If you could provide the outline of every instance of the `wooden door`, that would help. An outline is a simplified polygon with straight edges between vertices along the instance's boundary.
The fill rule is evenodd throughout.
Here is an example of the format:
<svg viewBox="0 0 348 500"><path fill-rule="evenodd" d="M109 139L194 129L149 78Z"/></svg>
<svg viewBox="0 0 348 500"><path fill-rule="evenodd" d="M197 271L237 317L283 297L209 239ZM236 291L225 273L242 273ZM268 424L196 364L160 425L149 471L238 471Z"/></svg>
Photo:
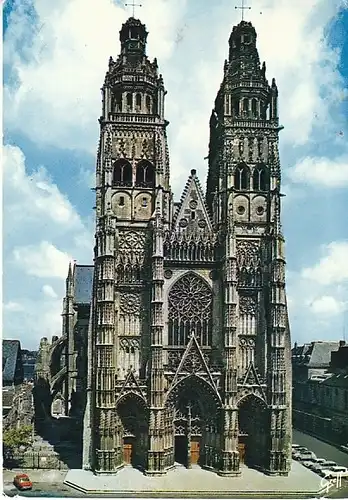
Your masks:
<svg viewBox="0 0 348 500"><path fill-rule="evenodd" d="M198 463L200 452L200 444L198 440L195 440L191 441L191 465L198 464Z"/></svg>
<svg viewBox="0 0 348 500"><path fill-rule="evenodd" d="M132 443L124 443L123 447L124 457L124 462L127 464L131 464L132 462L132 447L133 449Z"/></svg>
<svg viewBox="0 0 348 500"><path fill-rule="evenodd" d="M245 459L245 443L239 443L238 446L239 451L239 455L240 463L244 463Z"/></svg>

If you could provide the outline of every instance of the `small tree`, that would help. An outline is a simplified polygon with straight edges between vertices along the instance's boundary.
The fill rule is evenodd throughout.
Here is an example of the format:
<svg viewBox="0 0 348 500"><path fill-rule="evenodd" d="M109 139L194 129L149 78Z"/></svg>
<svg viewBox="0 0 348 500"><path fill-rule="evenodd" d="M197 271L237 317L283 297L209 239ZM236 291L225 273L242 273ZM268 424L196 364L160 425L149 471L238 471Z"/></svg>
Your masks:
<svg viewBox="0 0 348 500"><path fill-rule="evenodd" d="M5 461L13 458L14 453L21 445L26 447L30 445L32 441L32 425L26 425L18 428L11 428L4 431L3 436L3 456Z"/></svg>

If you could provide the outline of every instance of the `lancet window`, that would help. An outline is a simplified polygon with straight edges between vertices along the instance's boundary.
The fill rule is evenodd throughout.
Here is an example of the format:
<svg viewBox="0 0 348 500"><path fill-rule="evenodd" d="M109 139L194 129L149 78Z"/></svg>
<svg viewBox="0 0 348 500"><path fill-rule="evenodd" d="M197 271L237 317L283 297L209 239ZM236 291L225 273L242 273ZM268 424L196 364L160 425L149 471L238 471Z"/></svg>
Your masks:
<svg viewBox="0 0 348 500"><path fill-rule="evenodd" d="M136 186L143 187L154 187L155 181L155 171L153 166L150 162L146 160L142 160L137 164L136 171Z"/></svg>
<svg viewBox="0 0 348 500"><path fill-rule="evenodd" d="M268 178L267 171L265 167L261 165L260 165L255 168L253 175L253 189L256 191L266 191L268 188Z"/></svg>
<svg viewBox="0 0 348 500"><path fill-rule="evenodd" d="M127 93L126 97L127 107L127 111L130 112L132 111L133 103L133 97L131 93Z"/></svg>
<svg viewBox="0 0 348 500"><path fill-rule="evenodd" d="M234 184L236 189L241 190L245 190L249 188L249 170L247 166L243 164L237 166L235 173L235 177L234 178L235 182Z"/></svg>
<svg viewBox="0 0 348 500"><path fill-rule="evenodd" d="M136 112L140 112L141 110L142 98L141 94L137 93L139 94L136 94Z"/></svg>
<svg viewBox="0 0 348 500"><path fill-rule="evenodd" d="M205 281L194 273L187 273L176 281L170 290L168 299L169 303L168 342L170 346L186 346L192 333L194 333L198 343L202 346L211 346L212 340L212 293L211 289Z"/></svg>
<svg viewBox="0 0 348 500"><path fill-rule="evenodd" d="M146 98L146 109L148 113L151 113L152 111L151 97L147 95Z"/></svg>
<svg viewBox="0 0 348 500"><path fill-rule="evenodd" d="M132 166L128 161L124 160L119 160L114 163L113 170L113 185L122 186L128 186L128 187L132 185Z"/></svg>

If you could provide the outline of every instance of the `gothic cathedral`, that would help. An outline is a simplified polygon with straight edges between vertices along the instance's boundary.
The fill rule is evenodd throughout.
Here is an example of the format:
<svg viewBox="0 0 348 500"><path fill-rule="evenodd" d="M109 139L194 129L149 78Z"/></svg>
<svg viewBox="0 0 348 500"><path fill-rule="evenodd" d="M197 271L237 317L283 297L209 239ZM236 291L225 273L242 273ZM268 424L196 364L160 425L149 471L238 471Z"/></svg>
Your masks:
<svg viewBox="0 0 348 500"><path fill-rule="evenodd" d="M115 61L111 58L102 91L103 96L99 146L96 170L96 233L94 279L88 338L87 404L84 419L83 467L99 473L114 473L127 463L139 467L148 475L163 475L178 462L189 468L195 464L227 476L240 475L242 463L274 475L287 475L291 465L291 391L290 336L286 301L284 243L280 220L280 165L278 147L279 126L277 105L278 93L275 80L268 84L265 65L260 65L254 26L244 21L234 27L229 40L229 58L225 61L223 78L210 119L209 169L205 197L195 170L191 170L180 201L174 202L170 184L170 173L164 101L166 93L156 59L151 62L146 55L147 28L138 20L130 17L120 31L121 53Z"/></svg>

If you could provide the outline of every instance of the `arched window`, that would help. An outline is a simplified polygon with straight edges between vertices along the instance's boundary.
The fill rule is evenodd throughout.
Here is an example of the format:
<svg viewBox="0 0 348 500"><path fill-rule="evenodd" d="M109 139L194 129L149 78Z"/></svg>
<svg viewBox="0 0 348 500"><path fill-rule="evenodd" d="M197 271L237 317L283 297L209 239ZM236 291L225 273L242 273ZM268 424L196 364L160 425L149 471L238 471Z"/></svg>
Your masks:
<svg viewBox="0 0 348 500"><path fill-rule="evenodd" d="M113 176L113 185L122 186L132 186L132 169L131 165L128 161L124 160L119 160L114 163Z"/></svg>
<svg viewBox="0 0 348 500"><path fill-rule="evenodd" d="M257 101L254 97L251 102L251 109L252 115L254 118L257 117Z"/></svg>
<svg viewBox="0 0 348 500"><path fill-rule="evenodd" d="M255 167L253 175L253 189L256 191L266 191L268 188L268 178L267 171L265 167L261 165Z"/></svg>
<svg viewBox="0 0 348 500"><path fill-rule="evenodd" d="M118 92L117 92L115 96L115 104L116 102L115 111L118 112L122 112L122 93Z"/></svg>
<svg viewBox="0 0 348 500"><path fill-rule="evenodd" d="M201 346L211 346L212 338L212 291L206 282L196 274L192 273L187 273L176 281L170 290L168 298L169 305L168 344L174 346L186 346L193 332Z"/></svg>
<svg viewBox="0 0 348 500"><path fill-rule="evenodd" d="M247 166L242 164L242 165L237 166L234 179L235 180L234 185L236 189L241 190L248 189L249 187L249 170Z"/></svg>
<svg viewBox="0 0 348 500"><path fill-rule="evenodd" d="M139 94L136 94L136 110L137 112L141 111L141 104L142 98L141 94L137 93Z"/></svg>
<svg viewBox="0 0 348 500"><path fill-rule="evenodd" d="M243 111L244 113L248 113L249 109L249 103L248 98L244 98L242 102L243 102Z"/></svg>
<svg viewBox="0 0 348 500"><path fill-rule="evenodd" d="M151 113L152 111L151 100L150 96L147 95L146 98L146 109L148 113Z"/></svg>
<svg viewBox="0 0 348 500"><path fill-rule="evenodd" d="M128 107L127 111L132 111L132 107L133 103L132 104L133 98L133 97L131 93L127 93L126 99L127 103L127 109Z"/></svg>
<svg viewBox="0 0 348 500"><path fill-rule="evenodd" d="M232 103L233 111L233 115L235 116L239 116L239 100L235 99L235 101L234 99Z"/></svg>
<svg viewBox="0 0 348 500"><path fill-rule="evenodd" d="M136 186L143 187L154 187L155 183L155 171L154 167L150 162L146 160L142 160L137 164L136 171Z"/></svg>

